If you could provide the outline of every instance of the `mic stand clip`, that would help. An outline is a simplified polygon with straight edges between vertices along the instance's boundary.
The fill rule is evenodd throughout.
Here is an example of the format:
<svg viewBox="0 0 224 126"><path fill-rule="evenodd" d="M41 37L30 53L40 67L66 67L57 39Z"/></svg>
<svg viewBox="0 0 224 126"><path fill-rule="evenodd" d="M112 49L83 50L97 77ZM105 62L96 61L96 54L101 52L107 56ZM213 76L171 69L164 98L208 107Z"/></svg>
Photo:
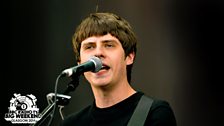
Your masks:
<svg viewBox="0 0 224 126"><path fill-rule="evenodd" d="M53 102L53 100L55 96L55 94L54 93L50 93L47 95L48 105L45 109L44 109L42 113L40 114L41 118L39 121L32 125L33 126L38 126L42 123L43 123L45 119L50 116L55 104L55 102ZM60 107L65 107L63 106L68 105L71 98L71 96L62 94L57 94L56 100L57 98L56 105L58 105ZM63 117L61 114L62 118L63 118Z"/></svg>

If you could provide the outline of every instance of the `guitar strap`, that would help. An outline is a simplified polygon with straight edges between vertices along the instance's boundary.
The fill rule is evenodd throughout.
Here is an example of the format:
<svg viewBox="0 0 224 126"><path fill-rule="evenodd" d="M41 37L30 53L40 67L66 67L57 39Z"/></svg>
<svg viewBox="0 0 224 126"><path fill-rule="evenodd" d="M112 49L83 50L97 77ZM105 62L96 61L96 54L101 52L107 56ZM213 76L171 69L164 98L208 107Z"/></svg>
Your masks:
<svg viewBox="0 0 224 126"><path fill-rule="evenodd" d="M144 126L145 121L147 117L149 111L153 102L153 99L150 98L144 95L143 95L140 100L136 108L135 109L133 114L127 126Z"/></svg>

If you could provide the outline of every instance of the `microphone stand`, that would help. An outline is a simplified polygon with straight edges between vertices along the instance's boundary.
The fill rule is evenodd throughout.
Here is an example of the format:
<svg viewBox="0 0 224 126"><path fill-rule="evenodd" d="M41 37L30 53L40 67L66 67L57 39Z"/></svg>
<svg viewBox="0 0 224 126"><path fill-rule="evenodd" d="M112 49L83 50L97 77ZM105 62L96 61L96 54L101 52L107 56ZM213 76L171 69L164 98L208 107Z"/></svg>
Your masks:
<svg viewBox="0 0 224 126"><path fill-rule="evenodd" d="M42 123L50 116L53 109L55 105L56 104L56 105L60 105L64 106L69 104L69 100L71 99L66 98L66 96L68 96L67 94L71 93L70 92L75 90L79 84L79 76L72 75L72 81L69 82L66 89L63 93L65 97L57 97L59 96L57 94L56 100L57 98L56 103L54 101L52 104L50 104L40 113L41 119L35 123L30 126L38 126Z"/></svg>

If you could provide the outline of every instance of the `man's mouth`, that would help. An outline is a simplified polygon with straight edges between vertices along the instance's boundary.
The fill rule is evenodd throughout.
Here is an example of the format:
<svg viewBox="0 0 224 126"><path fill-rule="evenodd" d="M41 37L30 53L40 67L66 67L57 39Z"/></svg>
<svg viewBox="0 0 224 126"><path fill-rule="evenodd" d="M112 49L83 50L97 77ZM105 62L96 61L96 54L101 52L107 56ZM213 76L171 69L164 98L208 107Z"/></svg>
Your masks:
<svg viewBox="0 0 224 126"><path fill-rule="evenodd" d="M102 68L100 69L103 70L107 70L111 68L107 65L103 64Z"/></svg>

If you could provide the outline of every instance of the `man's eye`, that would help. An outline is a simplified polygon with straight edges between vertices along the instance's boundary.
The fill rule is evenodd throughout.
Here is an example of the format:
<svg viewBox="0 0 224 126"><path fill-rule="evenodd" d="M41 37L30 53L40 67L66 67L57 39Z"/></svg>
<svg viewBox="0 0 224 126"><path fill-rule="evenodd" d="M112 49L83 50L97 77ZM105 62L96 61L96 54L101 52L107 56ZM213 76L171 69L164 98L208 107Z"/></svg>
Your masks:
<svg viewBox="0 0 224 126"><path fill-rule="evenodd" d="M105 46L110 48L115 46L112 44L106 44Z"/></svg>
<svg viewBox="0 0 224 126"><path fill-rule="evenodd" d="M95 47L92 45L88 45L87 47L86 45L84 49L93 49Z"/></svg>

